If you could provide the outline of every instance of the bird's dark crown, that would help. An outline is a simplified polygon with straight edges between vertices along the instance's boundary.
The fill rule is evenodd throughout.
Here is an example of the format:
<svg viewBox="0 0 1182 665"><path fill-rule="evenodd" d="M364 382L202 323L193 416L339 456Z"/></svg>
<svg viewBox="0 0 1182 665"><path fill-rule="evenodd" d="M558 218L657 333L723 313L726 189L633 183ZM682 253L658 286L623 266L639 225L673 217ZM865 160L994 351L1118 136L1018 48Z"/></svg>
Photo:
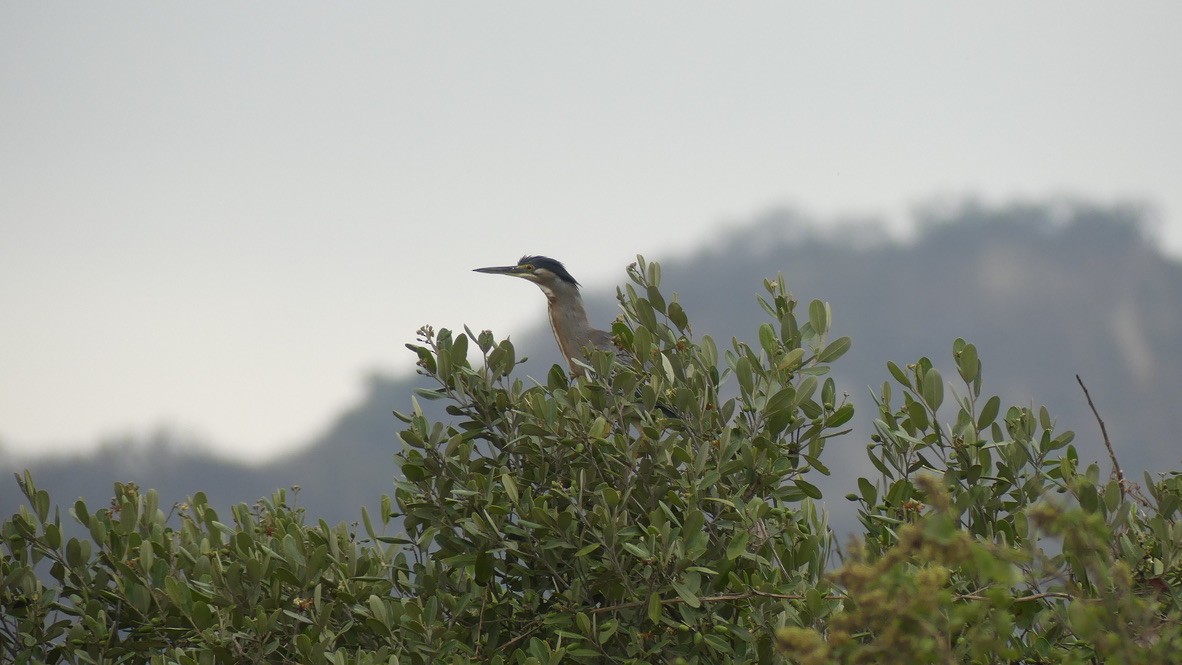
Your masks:
<svg viewBox="0 0 1182 665"><path fill-rule="evenodd" d="M566 282L575 286L580 286L576 279L570 274L562 263L554 259L543 256L533 256L525 255L519 260L518 265L529 265L536 269L544 269L552 273L561 280Z"/></svg>

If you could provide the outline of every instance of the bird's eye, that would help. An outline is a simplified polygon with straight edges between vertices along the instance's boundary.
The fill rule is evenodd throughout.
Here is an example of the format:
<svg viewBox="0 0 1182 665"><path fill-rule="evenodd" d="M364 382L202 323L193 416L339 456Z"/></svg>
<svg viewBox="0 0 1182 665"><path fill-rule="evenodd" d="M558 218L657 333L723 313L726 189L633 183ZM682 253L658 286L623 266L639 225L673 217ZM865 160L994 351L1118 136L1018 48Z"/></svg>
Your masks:
<svg viewBox="0 0 1182 665"><path fill-rule="evenodd" d="M523 264L519 266L519 269L529 272L534 272L535 269L533 265L529 264Z"/></svg>

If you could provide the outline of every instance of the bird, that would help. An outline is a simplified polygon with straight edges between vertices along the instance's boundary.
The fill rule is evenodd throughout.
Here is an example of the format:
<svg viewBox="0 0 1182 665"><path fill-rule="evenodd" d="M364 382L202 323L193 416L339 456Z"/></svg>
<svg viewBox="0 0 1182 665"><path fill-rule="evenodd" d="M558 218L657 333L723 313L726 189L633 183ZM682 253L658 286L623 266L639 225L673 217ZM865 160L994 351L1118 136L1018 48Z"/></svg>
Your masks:
<svg viewBox="0 0 1182 665"><path fill-rule="evenodd" d="M560 261L547 257L525 255L515 265L478 268L473 272L514 276L535 283L547 297L550 324L560 351L568 364L572 376L583 376L585 367L577 361L586 359L585 349L592 348L616 352L611 332L594 328L590 325L580 291L580 285Z"/></svg>

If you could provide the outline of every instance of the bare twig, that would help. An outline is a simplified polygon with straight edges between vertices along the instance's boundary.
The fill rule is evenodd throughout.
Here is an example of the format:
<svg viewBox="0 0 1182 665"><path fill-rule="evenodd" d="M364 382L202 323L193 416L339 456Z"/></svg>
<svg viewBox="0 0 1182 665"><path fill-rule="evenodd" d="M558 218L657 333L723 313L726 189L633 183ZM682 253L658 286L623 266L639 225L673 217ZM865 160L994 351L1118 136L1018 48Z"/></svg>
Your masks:
<svg viewBox="0 0 1182 665"><path fill-rule="evenodd" d="M729 600L744 600L758 596L764 596L764 598L778 598L782 600L802 600L806 597L798 594L772 593L753 590L741 593L725 593L717 595L705 595L699 596L699 602L721 602ZM605 612L617 612L623 609L633 609L637 607L643 607L650 602L646 600L638 600L630 602L622 602L622 604L590 609L586 614L601 614ZM677 598L661 598L661 605L677 605L687 601ZM827 596L826 600L844 600L844 595Z"/></svg>
<svg viewBox="0 0 1182 665"><path fill-rule="evenodd" d="M498 647L498 651L505 652L509 651L516 644L531 636L543 623L541 619L534 619L523 628L515 637Z"/></svg>
<svg viewBox="0 0 1182 665"><path fill-rule="evenodd" d="M1081 378L1077 373L1076 378L1083 391L1088 404L1092 411L1099 425L1104 443L1108 452L1121 491L1122 499L1127 498L1128 494L1127 485L1122 468L1117 459L1112 445L1106 430L1106 427L1095 406L1088 390Z"/></svg>
<svg viewBox="0 0 1182 665"><path fill-rule="evenodd" d="M1009 602L1028 602L1033 600L1037 600L1050 598L1071 599L1077 599L1077 597L1065 592L1042 592L1009 599ZM955 596L955 600L972 600L976 601L991 600L988 597L976 594L959 594Z"/></svg>
<svg viewBox="0 0 1182 665"><path fill-rule="evenodd" d="M702 603L720 602L749 599L755 597L763 597L787 600L802 600L805 596L798 594L779 594L755 590L750 590L746 592L723 594L711 596L702 596L697 599ZM639 608L647 605L649 601L635 601L616 605L600 607L588 610L588 614L595 614ZM685 602L681 597L660 599L662 605L679 604ZM842 600L847 597L841 595L825 596L825 600Z"/></svg>
<svg viewBox="0 0 1182 665"><path fill-rule="evenodd" d="M697 599L702 603L706 603L744 600L756 597L760 597L787 600L803 600L806 596L799 594L781 594L749 589L749 592L722 594L711 596L702 596ZM588 614L595 614L639 608L647 605L649 601L634 601L625 603L586 610ZM1062 592L1045 592L1032 594L1011 599L1014 602L1026 602L1039 599L1056 598L1071 599L1076 597L1071 594ZM958 594L953 597L957 600L967 600L978 601L989 600L988 597L976 594ZM687 602L680 597L660 599L660 605L673 605ZM822 599L832 601L849 600L848 596L841 594L829 594Z"/></svg>

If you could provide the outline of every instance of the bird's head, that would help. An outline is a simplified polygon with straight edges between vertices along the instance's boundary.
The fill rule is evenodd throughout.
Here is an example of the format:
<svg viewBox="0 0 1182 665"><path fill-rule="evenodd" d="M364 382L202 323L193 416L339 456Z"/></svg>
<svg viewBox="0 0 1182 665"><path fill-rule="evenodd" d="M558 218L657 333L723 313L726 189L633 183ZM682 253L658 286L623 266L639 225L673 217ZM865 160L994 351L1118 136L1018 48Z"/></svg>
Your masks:
<svg viewBox="0 0 1182 665"><path fill-rule="evenodd" d="M522 257L515 266L488 267L475 269L475 272L515 276L535 283L548 294L552 293L562 287L568 288L580 285L559 261L543 256L527 256Z"/></svg>

